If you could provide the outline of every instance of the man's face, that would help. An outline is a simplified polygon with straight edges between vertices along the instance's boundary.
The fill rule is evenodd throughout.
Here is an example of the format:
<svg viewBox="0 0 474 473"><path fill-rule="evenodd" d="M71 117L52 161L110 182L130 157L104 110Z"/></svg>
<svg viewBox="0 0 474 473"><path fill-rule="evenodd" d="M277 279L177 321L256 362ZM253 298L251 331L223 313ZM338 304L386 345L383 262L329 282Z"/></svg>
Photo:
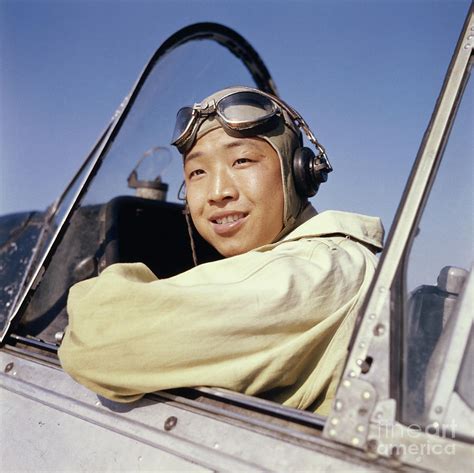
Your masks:
<svg viewBox="0 0 474 473"><path fill-rule="evenodd" d="M284 200L279 159L274 149L264 140L257 138L234 138L226 134L223 129L219 128L208 133L198 140L186 156L184 168L188 204L193 222L201 236L226 257L240 254L273 241L283 227Z"/></svg>

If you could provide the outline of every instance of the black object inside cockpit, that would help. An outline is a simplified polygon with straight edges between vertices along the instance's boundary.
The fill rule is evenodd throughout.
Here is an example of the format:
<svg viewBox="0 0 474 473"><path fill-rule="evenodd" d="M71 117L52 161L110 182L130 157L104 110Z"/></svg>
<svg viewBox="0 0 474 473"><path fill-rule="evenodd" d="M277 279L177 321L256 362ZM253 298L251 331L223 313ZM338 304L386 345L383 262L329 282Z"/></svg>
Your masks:
<svg viewBox="0 0 474 473"><path fill-rule="evenodd" d="M158 278L167 278L192 268L193 262L190 242L182 205L130 196L118 197L103 205L85 206L78 209L72 218L62 241L59 245L18 327L17 333L24 336L31 335L53 343L55 334L63 330L67 324L66 302L69 289L75 283L95 276L109 265L116 263L142 262L148 266ZM223 258L195 232L193 235L200 264Z"/></svg>
<svg viewBox="0 0 474 473"><path fill-rule="evenodd" d="M105 214L104 256L100 264L101 268L116 262L144 262L154 273L159 278L168 278L193 267L192 255L187 226L183 213L183 205L135 197L124 196L116 198L108 203ZM194 231L193 237L195 242L199 263L214 261L222 257Z"/></svg>

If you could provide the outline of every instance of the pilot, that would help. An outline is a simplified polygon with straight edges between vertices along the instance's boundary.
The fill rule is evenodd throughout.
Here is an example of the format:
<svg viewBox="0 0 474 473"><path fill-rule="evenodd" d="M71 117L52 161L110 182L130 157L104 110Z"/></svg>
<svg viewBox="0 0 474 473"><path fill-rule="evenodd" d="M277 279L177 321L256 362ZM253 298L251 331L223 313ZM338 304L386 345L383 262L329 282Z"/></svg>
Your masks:
<svg viewBox="0 0 474 473"><path fill-rule="evenodd" d="M176 276L160 280L142 263L112 265L95 278L80 282L71 288L68 301L69 323L59 353L62 366L76 380L97 393L114 401L131 402L149 392L178 387L209 386L226 388L250 395L257 395L293 407L327 414L341 373L354 323L376 267L375 253L382 249L383 229L378 218L337 211L316 212L308 200L325 180L331 168L324 150L296 111L276 97L253 88L235 87L217 92L193 107L182 108L178 113L173 143L183 155L187 205L195 229L226 258L198 266ZM302 147L302 129L316 147L315 151Z"/></svg>

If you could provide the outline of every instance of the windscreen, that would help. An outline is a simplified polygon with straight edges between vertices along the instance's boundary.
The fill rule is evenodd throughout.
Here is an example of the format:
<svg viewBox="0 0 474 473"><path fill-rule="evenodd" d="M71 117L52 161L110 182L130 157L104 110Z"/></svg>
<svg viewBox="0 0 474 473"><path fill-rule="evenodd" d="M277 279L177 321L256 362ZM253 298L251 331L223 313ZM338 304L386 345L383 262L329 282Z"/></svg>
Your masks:
<svg viewBox="0 0 474 473"><path fill-rule="evenodd" d="M436 363L437 357L456 315L461 296L474 260L473 242L474 238L474 205L473 194L474 178L472 162L472 136L464 130L471 129L473 124L472 109L474 94L472 76L467 84L434 185L430 194L408 261L405 298L407 302L404 313L403 362L403 373L402 384L403 401L401 412L403 421L408 424L425 425L429 423L433 382L441 370L440 362Z"/></svg>
<svg viewBox="0 0 474 473"><path fill-rule="evenodd" d="M130 210L130 201L125 202L129 213L141 211L147 214L155 201L166 196L168 202L179 202L178 195L183 179L181 155L170 145L177 112L182 106L194 104L219 89L235 85L258 86L244 63L227 48L212 39L196 39L184 43L160 57L154 64L146 69L147 75L140 78L130 96L129 106L125 106L122 116L118 115L116 126L107 131L104 138L93 151L90 158L64 195L54 216L51 228L58 229L65 223L59 244L54 245L54 236L50 240L54 250L47 259L44 275L29 304L21 305L15 316L22 321L17 330L20 335L33 336L54 343L56 333L64 328L67 323L66 303L68 290L74 283L97 275L104 266L103 254L123 251L119 248L105 248L107 239L115 238L112 234L117 228L110 228L110 219L120 220L109 203L125 196L144 200L142 208ZM154 233L170 224L166 219L147 220L147 225L152 225ZM96 158L100 163L88 185L82 190L82 185ZM144 235L148 234L146 224L138 222L141 226L137 231ZM127 221L118 223L127 230ZM42 245L46 255L48 245ZM135 239L136 246L140 246L140 240ZM82 198L74 202L79 193ZM74 212L69 211L74 203Z"/></svg>
<svg viewBox="0 0 474 473"><path fill-rule="evenodd" d="M84 199L83 204L96 204L106 202L118 195L132 195L136 191L128 187L127 179L131 172L145 153L158 147L167 148L169 152L161 149L161 153L156 153L153 164L149 162L147 170L145 160L138 170L139 178L154 178L151 172L152 168L161 173L161 180L169 185L168 201L178 201L178 192L183 180L181 156L174 147L170 146L177 113L182 106L193 105L219 89L234 85L256 86L250 74L241 61L220 45L210 40L200 40L185 44L164 57L153 69L133 105L115 140L105 155L105 160L97 176Z"/></svg>

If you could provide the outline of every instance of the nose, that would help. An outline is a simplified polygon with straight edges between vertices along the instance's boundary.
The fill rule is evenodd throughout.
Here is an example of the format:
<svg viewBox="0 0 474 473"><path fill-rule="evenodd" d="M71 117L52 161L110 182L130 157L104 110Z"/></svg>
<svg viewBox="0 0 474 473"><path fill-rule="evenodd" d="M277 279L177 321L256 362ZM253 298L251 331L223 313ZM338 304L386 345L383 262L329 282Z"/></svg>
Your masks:
<svg viewBox="0 0 474 473"><path fill-rule="evenodd" d="M236 199L239 194L237 185L230 172L225 166L218 166L212 174L209 184L208 201L214 204Z"/></svg>

